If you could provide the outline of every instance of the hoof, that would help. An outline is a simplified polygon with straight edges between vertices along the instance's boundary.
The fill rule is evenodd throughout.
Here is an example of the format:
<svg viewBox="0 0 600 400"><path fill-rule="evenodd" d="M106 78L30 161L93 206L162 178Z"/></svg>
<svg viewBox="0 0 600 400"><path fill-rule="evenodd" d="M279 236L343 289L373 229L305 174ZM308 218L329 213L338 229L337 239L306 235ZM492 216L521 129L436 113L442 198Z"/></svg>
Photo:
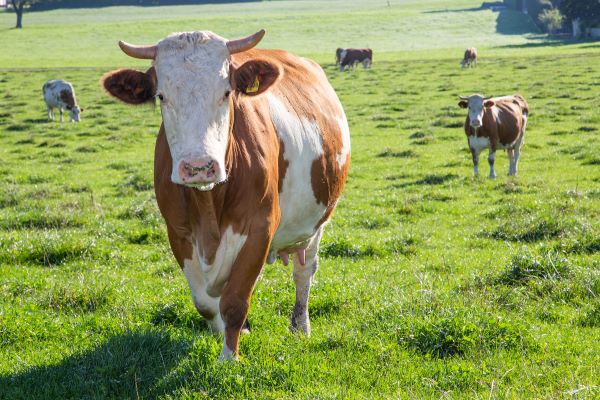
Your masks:
<svg viewBox="0 0 600 400"><path fill-rule="evenodd" d="M249 319L246 319L241 329L241 333L244 334L250 334L251 332L251 326L248 320Z"/></svg>

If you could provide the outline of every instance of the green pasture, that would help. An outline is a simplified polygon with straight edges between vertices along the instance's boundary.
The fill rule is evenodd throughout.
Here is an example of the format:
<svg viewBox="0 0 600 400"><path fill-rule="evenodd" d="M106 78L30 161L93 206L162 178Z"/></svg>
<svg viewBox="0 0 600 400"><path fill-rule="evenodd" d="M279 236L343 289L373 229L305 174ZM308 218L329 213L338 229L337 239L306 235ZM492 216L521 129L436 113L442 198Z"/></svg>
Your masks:
<svg viewBox="0 0 600 400"><path fill-rule="evenodd" d="M25 14L23 31L11 29L14 15L0 14L0 399L181 398L189 399L598 398L600 394L600 58L597 43L565 43L545 40L525 16L476 9L481 2L466 0L412 1L384 1L292 1L158 8L119 8L53 11ZM352 166L345 193L323 238L320 265L311 296L312 337L296 336L287 331L295 294L291 269L280 262L266 266L254 292L249 318L253 333L242 337L240 363L216 363L222 339L213 337L193 306L187 284L170 251L152 188L153 147L160 120L159 107L126 107L103 94L99 78L112 67L148 64L126 58L116 47L117 39L150 43L173 31L208 29L233 38L263 27L268 31L262 47L279 47L316 58L323 66L345 107L352 135ZM494 96L519 92L529 101L531 112L518 177L507 178L508 158L499 152L496 159L497 180L488 180L484 153L480 168L483 177L473 179L471 159L462 127L465 112L457 106L457 96L476 92ZM80 124L48 122L40 90L44 81L58 77L72 82L84 111ZM341 73L332 64L336 46L373 46L376 58L372 69ZM465 46L480 46L481 60L476 69L461 70L458 63Z"/></svg>

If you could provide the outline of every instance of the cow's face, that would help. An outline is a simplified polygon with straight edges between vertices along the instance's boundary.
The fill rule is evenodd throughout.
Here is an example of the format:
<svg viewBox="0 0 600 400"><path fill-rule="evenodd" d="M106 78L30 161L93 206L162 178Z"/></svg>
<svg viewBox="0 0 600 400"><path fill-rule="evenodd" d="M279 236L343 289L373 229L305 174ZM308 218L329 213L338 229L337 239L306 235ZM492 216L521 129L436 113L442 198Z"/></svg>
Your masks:
<svg viewBox="0 0 600 400"><path fill-rule="evenodd" d="M69 112L71 122L80 122L80 115L83 110L79 106L75 106L70 109Z"/></svg>
<svg viewBox="0 0 600 400"><path fill-rule="evenodd" d="M483 116L485 107L492 107L494 104L493 100L489 100L491 99L478 94L474 94L466 98L462 98L458 103L460 107L464 108L468 108L468 114L470 126L476 129L481 127L483 123Z"/></svg>
<svg viewBox="0 0 600 400"><path fill-rule="evenodd" d="M280 76L278 67L266 61L251 60L239 66L231 62L232 42L210 32L190 32L171 35L153 47L153 67L144 74L129 70L118 71L105 77L104 85L110 93L127 102L140 104L155 96L159 100L166 134L173 162L171 178L174 183L195 187L201 190L210 190L216 184L227 180L226 159L230 137L232 96L253 96L263 92ZM129 78L122 79L117 74L131 74ZM128 90L126 96L122 96L123 89ZM264 31L251 47L262 38Z"/></svg>
<svg viewBox="0 0 600 400"><path fill-rule="evenodd" d="M226 180L225 159L229 135L229 99L232 89L229 79L230 59L226 40L217 36L203 32L195 32L169 36L158 44L154 65L157 79L156 96L159 100L166 134L173 161L171 180L175 183L193 185L202 190L210 190L215 184Z"/></svg>

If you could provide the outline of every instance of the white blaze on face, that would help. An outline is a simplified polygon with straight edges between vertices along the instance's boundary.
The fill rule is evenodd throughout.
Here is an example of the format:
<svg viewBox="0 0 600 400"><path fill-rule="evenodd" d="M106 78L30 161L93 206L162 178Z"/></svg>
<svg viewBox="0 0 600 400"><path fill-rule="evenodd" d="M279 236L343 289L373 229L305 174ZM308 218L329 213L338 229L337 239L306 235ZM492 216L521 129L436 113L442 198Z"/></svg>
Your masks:
<svg viewBox="0 0 600 400"><path fill-rule="evenodd" d="M278 135L284 146L283 158L289 162L283 181L279 200L281 212L281 218L279 226L272 243L272 249L277 250L314 236L316 225L326 211L326 206L318 203L313 191L311 177L311 170L313 162L321 157L324 153L321 131L316 121L311 121L305 117L300 117L294 112L288 110L286 106L276 95L269 92L267 96L271 116Z"/></svg>
<svg viewBox="0 0 600 400"><path fill-rule="evenodd" d="M478 127L482 126L482 122L484 110L484 100L483 102L484 97L480 95L471 95L468 100L468 114L471 126Z"/></svg>
<svg viewBox="0 0 600 400"><path fill-rule="evenodd" d="M227 147L229 124L228 111L228 100L224 95L231 90L229 79L229 53L225 39L210 32L192 32L188 33L176 33L159 42L154 65L157 76L157 94L162 96L161 108L164 125L173 161L172 182L179 184L183 184L178 174L178 166L182 161L213 160L217 163L219 172L217 182L225 180L225 155Z"/></svg>

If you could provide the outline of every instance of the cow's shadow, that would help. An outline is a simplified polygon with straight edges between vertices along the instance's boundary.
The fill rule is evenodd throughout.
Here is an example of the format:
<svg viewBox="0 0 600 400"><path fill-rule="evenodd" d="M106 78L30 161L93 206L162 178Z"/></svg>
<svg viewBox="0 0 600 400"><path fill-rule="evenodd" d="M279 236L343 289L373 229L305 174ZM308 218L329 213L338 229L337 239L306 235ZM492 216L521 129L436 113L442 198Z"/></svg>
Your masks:
<svg viewBox="0 0 600 400"><path fill-rule="evenodd" d="M179 338L159 330L132 332L111 337L105 342L92 350L68 357L56 364L34 367L12 375L0 374L0 399L47 399L96 398L100 399L111 398L155 398L162 394L174 390L177 383L172 379L168 379L169 373L190 350L192 346L191 341Z"/></svg>

